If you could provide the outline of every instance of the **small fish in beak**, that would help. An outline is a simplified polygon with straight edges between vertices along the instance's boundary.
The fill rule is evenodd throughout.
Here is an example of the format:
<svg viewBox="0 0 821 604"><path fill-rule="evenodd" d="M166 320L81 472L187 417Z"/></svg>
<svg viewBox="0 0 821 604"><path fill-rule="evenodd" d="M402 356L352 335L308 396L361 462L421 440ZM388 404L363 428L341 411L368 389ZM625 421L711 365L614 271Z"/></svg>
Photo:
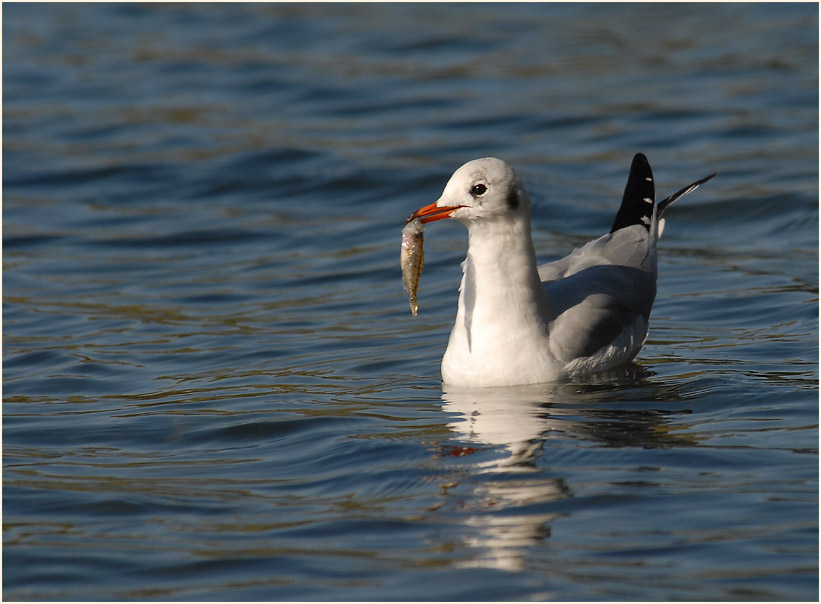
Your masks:
<svg viewBox="0 0 821 604"><path fill-rule="evenodd" d="M409 295L409 303L413 316L417 316L418 307L417 292L420 278L424 264L423 238L424 228L423 221L412 216L407 222L402 232L402 238L400 262L402 271L404 287Z"/></svg>

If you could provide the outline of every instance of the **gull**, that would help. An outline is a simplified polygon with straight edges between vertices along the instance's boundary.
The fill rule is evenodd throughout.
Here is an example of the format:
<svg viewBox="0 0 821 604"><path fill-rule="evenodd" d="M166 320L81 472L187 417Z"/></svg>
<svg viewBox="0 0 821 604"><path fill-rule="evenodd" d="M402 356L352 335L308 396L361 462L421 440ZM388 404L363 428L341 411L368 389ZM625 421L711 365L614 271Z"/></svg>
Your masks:
<svg viewBox="0 0 821 604"><path fill-rule="evenodd" d="M468 249L464 262L455 322L440 366L443 383L461 387L489 387L551 382L567 376L603 371L628 363L637 355L648 335L650 314L656 294L657 266L657 242L664 228L663 213L671 204L714 176L709 175L656 204L654 178L647 158L641 152L634 157L620 207L609 233L578 248L562 259L538 266L531 236L531 202L517 173L504 161L491 157L472 160L455 171L438 200L415 211L407 220L418 219L425 224L447 218L456 219L468 227Z"/></svg>

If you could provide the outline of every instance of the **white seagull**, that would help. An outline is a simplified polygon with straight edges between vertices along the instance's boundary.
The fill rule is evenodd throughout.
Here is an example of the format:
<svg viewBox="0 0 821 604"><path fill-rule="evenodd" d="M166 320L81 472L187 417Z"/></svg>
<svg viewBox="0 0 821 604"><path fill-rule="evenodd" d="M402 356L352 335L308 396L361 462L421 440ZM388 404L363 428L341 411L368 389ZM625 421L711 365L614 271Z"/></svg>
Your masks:
<svg viewBox="0 0 821 604"><path fill-rule="evenodd" d="M705 177L656 204L652 171L645 155L634 156L623 198L611 231L559 260L538 266L531 238L531 202L516 172L502 160L491 158L476 159L460 167L451 177L438 201L415 211L410 218L426 223L452 217L467 225L469 238L455 321L441 366L443 383L463 387L504 386L554 381L564 376L607 370L629 362L637 355L648 335L650 313L656 294L657 264L657 242L664 228L663 211L674 202L714 176Z"/></svg>

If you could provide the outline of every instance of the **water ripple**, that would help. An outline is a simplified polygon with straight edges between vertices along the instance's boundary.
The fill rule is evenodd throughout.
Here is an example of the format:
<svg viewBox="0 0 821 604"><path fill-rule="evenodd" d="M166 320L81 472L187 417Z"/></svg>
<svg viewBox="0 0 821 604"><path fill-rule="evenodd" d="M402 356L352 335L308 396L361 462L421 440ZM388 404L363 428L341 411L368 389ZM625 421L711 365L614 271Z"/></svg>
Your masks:
<svg viewBox="0 0 821 604"><path fill-rule="evenodd" d="M13 600L404 600L817 600L818 191L817 10L810 5L573 5L229 4L4 5L3 201L4 519L3 596ZM659 289L649 338L635 365L604 374L531 387L466 391L441 386L438 369L454 314L467 233L456 223L430 226L418 318L410 315L397 261L401 224L410 211L436 200L451 171L471 157L499 155L517 167L533 199L534 241L540 260L553 260L609 228L635 151L648 152L661 194L714 171L717 178L672 209L660 248Z"/></svg>

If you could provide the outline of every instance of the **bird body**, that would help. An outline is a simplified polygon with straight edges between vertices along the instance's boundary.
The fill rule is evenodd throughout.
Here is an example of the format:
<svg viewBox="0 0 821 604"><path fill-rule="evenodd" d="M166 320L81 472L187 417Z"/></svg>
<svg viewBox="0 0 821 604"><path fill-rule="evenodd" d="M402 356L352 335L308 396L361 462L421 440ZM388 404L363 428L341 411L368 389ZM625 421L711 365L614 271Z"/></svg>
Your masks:
<svg viewBox="0 0 821 604"><path fill-rule="evenodd" d="M451 216L468 226L469 236L455 321L441 367L443 381L449 385L470 387L501 386L552 381L562 376L607 370L625 363L636 357L648 334L650 312L655 298L660 210L708 179L697 182L656 205L650 165L641 153L634 160L621 208L610 233L592 241L558 261L538 266L531 237L530 200L516 172L500 159L488 158L470 161L454 173L437 202L419 209L410 217L426 223Z"/></svg>

